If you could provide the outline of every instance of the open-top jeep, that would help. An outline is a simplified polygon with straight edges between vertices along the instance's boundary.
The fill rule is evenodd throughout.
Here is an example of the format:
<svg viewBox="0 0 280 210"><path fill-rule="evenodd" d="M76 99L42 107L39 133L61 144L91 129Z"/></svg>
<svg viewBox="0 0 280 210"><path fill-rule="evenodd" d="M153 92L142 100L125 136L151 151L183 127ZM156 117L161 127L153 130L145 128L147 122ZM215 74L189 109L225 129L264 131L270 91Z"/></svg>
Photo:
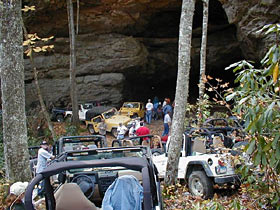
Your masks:
<svg viewBox="0 0 280 210"><path fill-rule="evenodd" d="M124 102L121 108L120 107L120 112L121 114L128 115L132 118L136 118L138 117L143 118L145 114L145 108L143 103L139 102Z"/></svg>
<svg viewBox="0 0 280 210"><path fill-rule="evenodd" d="M184 133L182 140L182 146L178 169L178 179L182 179L188 181L188 187L191 193L196 196L200 196L205 198L209 198L213 196L213 188L214 184L222 185L225 184L233 184L237 186L241 183L238 175L235 172L234 166L232 164L232 157L227 148L223 147L222 142L219 135L214 133L210 134L204 130L197 133L194 131ZM167 161L167 154L160 154L162 155L153 156L153 161L157 168L161 179L165 176ZM169 146L170 138L167 143L167 149Z"/></svg>
<svg viewBox="0 0 280 210"><path fill-rule="evenodd" d="M101 148L108 145L107 144L105 137L101 135L88 135L86 136L63 136L58 139L54 144L53 149L53 155L58 156L60 156L62 153L74 150L82 150L93 149L99 147Z"/></svg>
<svg viewBox="0 0 280 210"><path fill-rule="evenodd" d="M86 126L91 134L98 133L99 129L98 126L100 122L104 119L106 124L107 124L107 132L111 132L114 137L117 137L117 128L119 124L120 123L121 123L126 126L131 120L131 118L127 116L119 114L116 108L110 108L112 109L108 109L105 111L99 112L99 110L91 110L86 113Z"/></svg>
<svg viewBox="0 0 280 210"><path fill-rule="evenodd" d="M70 196L64 203L68 206L70 202L76 209L83 210L78 205L83 205L84 200L87 204L94 203L95 206L99 207L103 204L103 199L108 200L107 188L112 188L118 179L127 176L132 176L143 188L140 204L144 210L150 210L163 209L160 186L157 171L152 161L149 148L145 147L127 147L125 148L105 148L91 149L83 151L69 151L61 156L60 159L49 166L32 180L27 189L25 195L25 208L30 210L34 209L32 198L33 191L41 180L45 185L45 190L46 210L61 209L62 201L59 201L59 197L63 197L60 188L62 189L70 183L74 183L78 185L83 195L82 197L71 196L71 189L68 188L68 192L63 192ZM109 199L113 202L117 202L128 198L125 196L131 196L128 191L132 190L136 192L130 182L127 182L125 188L119 188L120 193L111 194ZM59 179L61 183L57 184L51 183L51 177L58 174L64 178ZM130 198L132 202L138 199L133 196Z"/></svg>

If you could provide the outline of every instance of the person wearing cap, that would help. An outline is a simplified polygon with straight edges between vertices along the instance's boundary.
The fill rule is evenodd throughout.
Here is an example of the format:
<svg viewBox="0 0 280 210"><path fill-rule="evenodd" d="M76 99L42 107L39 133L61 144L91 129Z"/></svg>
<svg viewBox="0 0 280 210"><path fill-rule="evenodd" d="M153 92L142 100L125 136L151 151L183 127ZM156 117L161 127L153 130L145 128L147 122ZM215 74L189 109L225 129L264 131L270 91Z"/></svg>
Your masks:
<svg viewBox="0 0 280 210"><path fill-rule="evenodd" d="M28 182L17 182L12 185L11 185L9 194L6 199L5 201L6 205L6 210L25 210L24 203L24 199L25 191L28 185Z"/></svg>
<svg viewBox="0 0 280 210"><path fill-rule="evenodd" d="M46 141L43 141L40 145L41 148L38 150L37 163L36 170L36 174L38 174L42 172L47 166L47 162L50 158L51 160L55 158L55 156L54 156L48 151L49 145ZM44 182L41 182L40 185L41 188L39 188L38 193L38 195L41 195L44 189Z"/></svg>

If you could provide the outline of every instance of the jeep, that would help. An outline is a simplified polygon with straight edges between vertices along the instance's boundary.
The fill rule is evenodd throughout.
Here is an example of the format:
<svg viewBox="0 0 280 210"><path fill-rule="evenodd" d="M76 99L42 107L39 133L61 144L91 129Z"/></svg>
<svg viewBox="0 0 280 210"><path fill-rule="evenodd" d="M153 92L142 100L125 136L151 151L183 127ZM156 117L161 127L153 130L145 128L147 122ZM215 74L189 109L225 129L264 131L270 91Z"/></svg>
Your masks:
<svg viewBox="0 0 280 210"><path fill-rule="evenodd" d="M125 102L120 109L120 113L126 115L130 116L132 118L136 118L138 117L143 118L145 114L145 111L144 104L140 102Z"/></svg>
<svg viewBox="0 0 280 210"><path fill-rule="evenodd" d="M57 208L62 209L63 205L61 200L57 201L58 197L57 193L60 192L60 188L70 183L74 183L77 184L82 195L81 197L72 196L69 201L66 195L64 204L67 205L71 202L76 206L76 209L83 209L77 206L87 200L88 206L93 204L98 207L102 206L104 197L106 197L106 192L108 188L112 186L111 184L120 177L127 175L135 177L136 181L143 187L143 199L140 204L143 210L161 210L163 209L160 185L157 171L152 161L150 149L146 147L126 147L124 148L105 148L91 149L83 151L69 151L64 153L64 157L55 162L35 177L28 186L25 195L25 208L30 210L35 209L33 203L32 195L34 190L40 181L45 182L45 209L49 210L53 210ZM58 174L61 178L58 184L51 182L51 177ZM120 194L121 198L111 197L109 199L126 199L122 197L128 194L124 191ZM129 187L135 191L130 182L126 182L127 190ZM67 192L63 191L67 195L71 194L71 188Z"/></svg>
<svg viewBox="0 0 280 210"><path fill-rule="evenodd" d="M197 136L192 133L185 132L182 139L182 144L181 155L179 160L178 171L178 179L181 179L187 181L189 190L192 194L196 196L200 196L204 198L211 198L213 195L213 188L214 184L222 185L225 184L231 184L239 186L240 182L240 178L235 172L235 170L232 164L231 157L232 157L227 148L218 148L206 149L207 142L212 141L211 136L207 135L203 135ZM164 178L166 170L167 160L168 159L167 154L159 154L153 156L153 161L157 168L159 172L159 177ZM167 142L167 151L170 143L170 137Z"/></svg>
<svg viewBox="0 0 280 210"><path fill-rule="evenodd" d="M98 133L99 129L98 128L99 123L104 119L106 124L107 124L107 132L111 132L111 134L115 137L117 137L117 128L119 124L120 123L121 123L126 126L131 120L131 118L127 116L118 114L118 112L116 108L112 108L108 110L101 113L96 110L91 110L87 112L86 117L86 126L91 134Z"/></svg>

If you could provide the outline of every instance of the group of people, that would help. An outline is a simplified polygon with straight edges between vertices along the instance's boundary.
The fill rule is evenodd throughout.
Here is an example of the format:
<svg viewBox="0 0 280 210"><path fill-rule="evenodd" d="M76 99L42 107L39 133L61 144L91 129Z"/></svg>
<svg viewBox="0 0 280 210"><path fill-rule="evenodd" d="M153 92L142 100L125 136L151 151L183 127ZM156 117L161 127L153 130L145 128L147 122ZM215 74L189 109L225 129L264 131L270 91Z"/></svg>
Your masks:
<svg viewBox="0 0 280 210"><path fill-rule="evenodd" d="M172 108L171 102L169 98L165 98L163 104L162 102L162 107L157 97L155 97L152 104L151 99L148 99L148 101L146 105L146 120L147 124L151 124L152 118L152 116L154 116L154 120L156 120L160 118L161 116L163 117L164 125L164 130L162 136L165 136L169 134L169 131L171 123L171 119L173 111L173 106Z"/></svg>
<svg viewBox="0 0 280 210"><path fill-rule="evenodd" d="M117 139L123 139L127 131L128 131L129 137L141 136L150 134L150 132L149 128L145 126L143 121L142 121L138 124L135 122L131 124L133 125L129 128L129 132L127 127L121 123L119 125L117 129ZM146 138L142 139L145 140L145 139Z"/></svg>

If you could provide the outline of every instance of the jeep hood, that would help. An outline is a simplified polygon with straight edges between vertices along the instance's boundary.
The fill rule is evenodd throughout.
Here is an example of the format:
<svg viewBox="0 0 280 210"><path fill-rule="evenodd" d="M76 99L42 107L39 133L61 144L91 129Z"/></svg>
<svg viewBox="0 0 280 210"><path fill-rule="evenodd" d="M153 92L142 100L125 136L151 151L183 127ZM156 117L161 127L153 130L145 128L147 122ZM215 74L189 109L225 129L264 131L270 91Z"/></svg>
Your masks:
<svg viewBox="0 0 280 210"><path fill-rule="evenodd" d="M130 120L131 122L131 118L127 116L121 115L115 115L110 118L106 119L106 123L109 124L118 126L120 124L118 123L123 123L125 126Z"/></svg>

